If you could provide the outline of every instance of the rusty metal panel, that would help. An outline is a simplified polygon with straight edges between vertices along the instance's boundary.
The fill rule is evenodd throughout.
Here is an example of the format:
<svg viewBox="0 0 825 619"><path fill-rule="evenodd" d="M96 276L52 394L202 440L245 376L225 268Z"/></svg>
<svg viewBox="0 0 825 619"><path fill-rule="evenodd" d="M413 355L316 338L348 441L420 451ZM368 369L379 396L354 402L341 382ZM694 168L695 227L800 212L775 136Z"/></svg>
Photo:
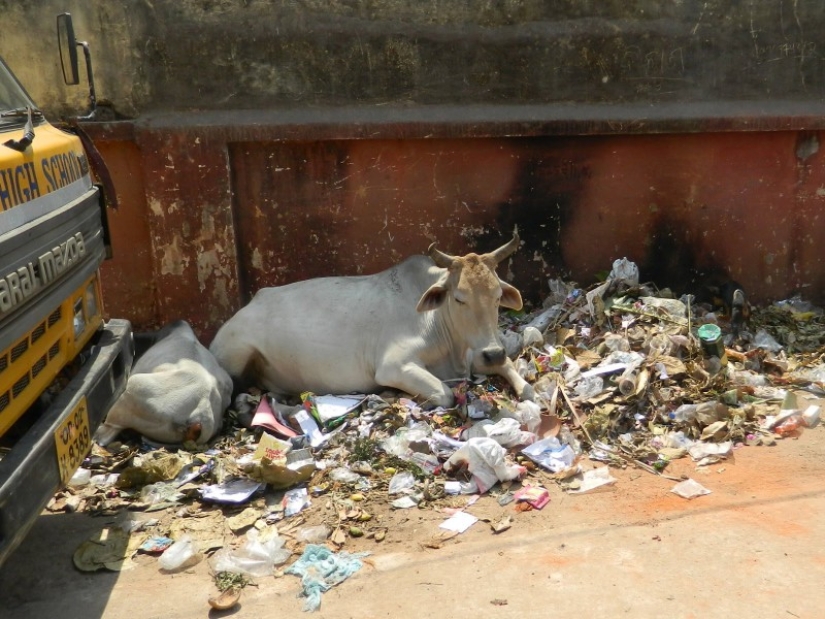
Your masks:
<svg viewBox="0 0 825 619"><path fill-rule="evenodd" d="M104 302L104 307L107 317L129 317L135 324L147 329L157 326L154 268L146 209L144 178L141 165L141 152L132 139L110 139L97 140L96 146L106 162L116 188L119 210L110 210L107 214L113 250L113 259L105 261L101 267Z"/></svg>
<svg viewBox="0 0 825 619"><path fill-rule="evenodd" d="M823 264L814 248L825 241L825 231L819 213L823 206L823 161L819 134L778 132L682 136L655 136L611 139L588 157L589 177L561 230L562 255L576 277L582 277L606 265L608 260L623 255L639 262L644 277L665 285L685 286L702 273L721 273L739 280L756 300L778 299L798 290L822 299Z"/></svg>
<svg viewBox="0 0 825 619"><path fill-rule="evenodd" d="M518 167L508 140L353 140L325 142L283 142L234 144L230 150L233 175L233 192L240 243L239 254L247 298L260 287L331 274L355 274L375 272L414 253L423 252L432 241L447 249L474 247L479 236L490 232L498 204L511 196ZM496 232L496 244L510 232Z"/></svg>
<svg viewBox="0 0 825 619"><path fill-rule="evenodd" d="M639 262L644 276L662 286L687 287L709 274L736 277L759 299L778 298L800 288L818 294L823 266L813 248L825 232L816 213L824 203L822 169L817 133L776 132L772 133L452 140L360 141L236 144L231 149L234 191L247 296L259 287L328 274L373 272L424 248L434 240L450 251L484 250L496 244L518 224L524 244L511 265L513 279L534 302L540 302L550 276L570 276L587 285L619 256Z"/></svg>
<svg viewBox="0 0 825 619"><path fill-rule="evenodd" d="M155 274L157 313L161 323L186 318L197 332L210 335L238 306L238 281L235 234L231 207L228 158L225 143L185 132L161 132L143 131L138 133L137 140L142 152L142 166L146 189L146 208Z"/></svg>
<svg viewBox="0 0 825 619"><path fill-rule="evenodd" d="M145 231L125 214L114 216L115 258L106 268L104 283L112 292L106 306L140 322L147 314L144 307L128 308L126 274L135 273L144 289L147 267L133 268L124 258L139 250L133 244L149 235L156 322L187 318L205 340L259 288L319 276L376 272L436 242L448 252L485 251L501 243L517 225L524 244L500 272L522 290L526 302L538 306L546 294L550 277L566 277L588 286L619 257L637 261L644 279L681 291L697 289L708 276L736 277L758 302L786 297L798 291L816 302L825 301L825 270L819 248L825 240L825 174L820 131L792 131L641 135L443 137L428 139L323 139L324 128L308 128L311 139L297 139L297 128L289 127L289 139L277 139L278 131L267 125L257 130L218 123L200 127L144 126L136 128L135 141L120 158L123 167L140 166L144 188L134 185L128 192L143 193ZM127 203L141 204L140 196L129 196Z"/></svg>

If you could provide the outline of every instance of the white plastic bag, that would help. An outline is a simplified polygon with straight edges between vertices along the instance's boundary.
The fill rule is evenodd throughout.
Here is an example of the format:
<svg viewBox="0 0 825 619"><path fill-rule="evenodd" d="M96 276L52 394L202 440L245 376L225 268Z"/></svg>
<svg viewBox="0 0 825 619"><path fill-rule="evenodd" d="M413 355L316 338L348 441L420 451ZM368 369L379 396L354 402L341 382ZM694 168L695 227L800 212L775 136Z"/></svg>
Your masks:
<svg viewBox="0 0 825 619"><path fill-rule="evenodd" d="M516 416L529 433L536 433L541 423L541 406L535 402L529 401L520 401L516 407Z"/></svg>
<svg viewBox="0 0 825 619"><path fill-rule="evenodd" d="M540 466L554 473L556 473L570 467L574 462L576 455L571 446L566 444L562 445L560 441L555 437L548 437L534 443L521 451L526 455L534 462Z"/></svg>
<svg viewBox="0 0 825 619"><path fill-rule="evenodd" d="M487 424L482 427L483 431L488 438L491 438L504 447L511 447L517 445L525 445L530 444L536 440L537 436L533 433L521 431L519 420L505 417L494 423Z"/></svg>
<svg viewBox="0 0 825 619"><path fill-rule="evenodd" d="M480 493L486 492L499 481L505 481L517 479L526 473L526 469L522 466L506 463L506 450L493 439L480 437L471 439L448 459L444 466L447 471L453 470L463 464L467 464L475 485L475 490Z"/></svg>
<svg viewBox="0 0 825 619"><path fill-rule="evenodd" d="M625 284L632 287L639 285L639 270L637 265L633 262L624 257L613 262L612 268L607 281L614 281Z"/></svg>
<svg viewBox="0 0 825 619"><path fill-rule="evenodd" d="M215 572L225 572L238 573L254 577L261 577L273 574L275 566L283 564L291 556L291 551L284 547L285 540L276 534L262 542L259 538L259 532L255 529L250 529L246 535L247 541L241 549L233 550L223 549L216 554L213 561L213 568Z"/></svg>
<svg viewBox="0 0 825 619"><path fill-rule="evenodd" d="M389 483L388 494L392 495L397 494L406 493L414 488L415 484L415 479L412 473L408 471L399 471L393 475Z"/></svg>
<svg viewBox="0 0 825 619"><path fill-rule="evenodd" d="M194 559L198 551L197 543L188 535L183 535L180 539L176 541L163 552L158 561L161 568L167 571L172 572L184 569L198 562Z"/></svg>

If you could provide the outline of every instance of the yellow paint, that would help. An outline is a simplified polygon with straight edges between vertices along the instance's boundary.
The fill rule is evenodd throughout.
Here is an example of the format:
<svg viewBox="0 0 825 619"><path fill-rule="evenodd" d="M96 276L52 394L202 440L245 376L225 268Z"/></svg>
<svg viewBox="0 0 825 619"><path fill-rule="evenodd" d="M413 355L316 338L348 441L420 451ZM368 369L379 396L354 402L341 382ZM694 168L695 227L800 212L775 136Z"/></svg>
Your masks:
<svg viewBox="0 0 825 619"><path fill-rule="evenodd" d="M0 210L9 210L27 202L44 196L81 178L86 178L90 186L88 161L78 137L59 130L48 123L34 128L35 137L30 146L22 153L4 146L0 147ZM24 133L22 129L11 131L0 131L0 142L11 140L20 140Z"/></svg>

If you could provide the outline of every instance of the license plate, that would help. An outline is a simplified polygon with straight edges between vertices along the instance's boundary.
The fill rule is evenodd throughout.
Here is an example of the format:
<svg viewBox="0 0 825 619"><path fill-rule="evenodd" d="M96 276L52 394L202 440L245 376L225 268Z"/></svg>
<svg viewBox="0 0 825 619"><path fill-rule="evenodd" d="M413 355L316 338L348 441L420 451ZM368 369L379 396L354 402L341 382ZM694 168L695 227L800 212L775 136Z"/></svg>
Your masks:
<svg viewBox="0 0 825 619"><path fill-rule="evenodd" d="M86 400L84 396L69 415L57 429L54 434L55 438L56 452L61 481L65 485L85 458L91 447L91 439Z"/></svg>

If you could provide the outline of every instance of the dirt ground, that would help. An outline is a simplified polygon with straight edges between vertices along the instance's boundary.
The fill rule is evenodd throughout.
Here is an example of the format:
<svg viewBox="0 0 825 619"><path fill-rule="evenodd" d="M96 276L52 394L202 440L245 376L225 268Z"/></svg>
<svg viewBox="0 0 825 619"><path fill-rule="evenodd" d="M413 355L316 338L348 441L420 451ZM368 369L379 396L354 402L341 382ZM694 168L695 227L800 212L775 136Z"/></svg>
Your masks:
<svg viewBox="0 0 825 619"><path fill-rule="evenodd" d="M541 510L521 512L486 495L466 510L479 518L513 517L513 527L497 535L481 520L464 533L438 544L439 524L449 516L441 511L416 509L388 511L386 495L368 498L365 507L374 517L369 526L387 526L386 540L349 539L344 550L372 552L359 572L322 596L321 609L313 615L325 618L419 617L436 611L441 616L516 617L732 617L823 617L825 598L825 432L820 426L770 447L740 447L729 460L698 469L687 457L670 464L668 474L690 476L713 492L689 501L671 492L674 482L638 469L611 470L618 482L586 494L572 495L545 479L552 501ZM301 614L300 581L295 575L267 577L244 589L239 607L221 613L210 609L206 600L215 590L207 559L180 574L161 573L155 558L140 554L135 568L128 571L81 573L72 566L72 552L90 536L116 520L79 514L43 514L23 544L0 571L0 616L6 619L155 619L297 616ZM309 525L330 514L320 496L306 515ZM468 498L460 496L454 503L460 507ZM130 517L158 516L137 512Z"/></svg>

